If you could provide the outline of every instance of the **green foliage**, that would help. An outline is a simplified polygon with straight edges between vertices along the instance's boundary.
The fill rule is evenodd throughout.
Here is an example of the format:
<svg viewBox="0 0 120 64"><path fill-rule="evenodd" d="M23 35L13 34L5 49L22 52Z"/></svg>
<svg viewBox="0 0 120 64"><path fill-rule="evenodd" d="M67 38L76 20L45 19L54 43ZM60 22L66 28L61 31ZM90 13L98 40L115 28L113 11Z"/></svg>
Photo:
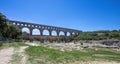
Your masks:
<svg viewBox="0 0 120 64"><path fill-rule="evenodd" d="M83 42L80 42L81 45L83 45Z"/></svg>
<svg viewBox="0 0 120 64"><path fill-rule="evenodd" d="M21 34L21 32L18 27L17 27L9 22L8 23L8 19L6 19L6 18L1 12L0 14L0 38L9 39L17 39Z"/></svg>
<svg viewBox="0 0 120 64"><path fill-rule="evenodd" d="M21 34L21 30L20 32L19 28L14 25L10 23L8 23L8 27L6 35L8 38L17 39Z"/></svg>
<svg viewBox="0 0 120 64"><path fill-rule="evenodd" d="M7 24L7 20L5 16L1 13L0 14L0 35L1 37L4 36L8 27Z"/></svg>
<svg viewBox="0 0 120 64"><path fill-rule="evenodd" d="M108 33L112 31L107 30L99 30L97 31L93 31L96 33Z"/></svg>
<svg viewBox="0 0 120 64"><path fill-rule="evenodd" d="M120 41L120 34L119 30L115 30L111 31L105 30L107 31L103 30L105 31L101 31L87 32L83 32L77 37L76 38L76 39L81 40L98 40L111 39L119 39Z"/></svg>
<svg viewBox="0 0 120 64"><path fill-rule="evenodd" d="M120 44L116 45L120 48Z"/></svg>

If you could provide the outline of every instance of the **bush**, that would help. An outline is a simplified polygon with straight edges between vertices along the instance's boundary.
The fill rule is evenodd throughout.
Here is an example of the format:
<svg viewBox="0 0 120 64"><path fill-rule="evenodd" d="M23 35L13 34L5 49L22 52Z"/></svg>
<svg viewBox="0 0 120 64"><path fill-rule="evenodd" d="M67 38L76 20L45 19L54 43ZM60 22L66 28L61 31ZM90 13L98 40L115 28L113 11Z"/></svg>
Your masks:
<svg viewBox="0 0 120 64"><path fill-rule="evenodd" d="M83 42L80 42L81 45L83 45Z"/></svg>

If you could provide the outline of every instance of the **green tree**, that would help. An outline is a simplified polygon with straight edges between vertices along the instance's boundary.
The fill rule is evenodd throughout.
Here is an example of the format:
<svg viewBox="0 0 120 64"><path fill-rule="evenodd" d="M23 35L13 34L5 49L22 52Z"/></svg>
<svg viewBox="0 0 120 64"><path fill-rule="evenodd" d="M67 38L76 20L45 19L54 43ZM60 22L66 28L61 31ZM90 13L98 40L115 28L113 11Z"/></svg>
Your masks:
<svg viewBox="0 0 120 64"><path fill-rule="evenodd" d="M6 37L10 39L16 39L20 37L22 33L21 32L19 28L14 25L10 23L6 23L8 24L8 28L6 33Z"/></svg>
<svg viewBox="0 0 120 64"><path fill-rule="evenodd" d="M5 16L1 13L0 14L0 35L1 37L5 37L5 34L8 28L7 24L7 20Z"/></svg>
<svg viewBox="0 0 120 64"><path fill-rule="evenodd" d="M114 38L115 39L119 37L120 37L118 32L112 32L109 34L109 38Z"/></svg>
<svg viewBox="0 0 120 64"><path fill-rule="evenodd" d="M0 14L0 36L5 39L14 39L18 38L21 34L21 33L20 29L8 21L8 19L6 19L6 15L5 17L1 12Z"/></svg>
<svg viewBox="0 0 120 64"><path fill-rule="evenodd" d="M80 40L98 40L111 39L119 39L120 41L120 34L119 30L111 30L113 31L105 30L102 30L100 31L87 32L83 32L77 37L76 38Z"/></svg>

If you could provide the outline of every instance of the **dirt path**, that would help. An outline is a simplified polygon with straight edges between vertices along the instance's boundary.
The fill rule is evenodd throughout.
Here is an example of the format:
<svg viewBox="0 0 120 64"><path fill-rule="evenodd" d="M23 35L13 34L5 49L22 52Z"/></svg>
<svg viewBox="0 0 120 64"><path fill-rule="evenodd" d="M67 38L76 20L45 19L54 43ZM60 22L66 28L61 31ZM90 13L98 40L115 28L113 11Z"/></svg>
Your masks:
<svg viewBox="0 0 120 64"><path fill-rule="evenodd" d="M29 46L22 46L18 48L15 48L14 53L12 56L11 60L10 60L9 64L27 64L26 60L27 62L27 58L24 52L25 52L25 49Z"/></svg>
<svg viewBox="0 0 120 64"><path fill-rule="evenodd" d="M26 55L24 54L25 49L27 48L28 46L22 46L22 47L20 47L17 51L16 49L11 47L11 48L2 49L2 50L0 50L0 64L17 64L15 62L20 62L18 64L26 64ZM20 58L18 58L18 60L16 61L17 60L12 58L12 56L17 54L18 56L20 56ZM11 63L11 60L14 61ZM17 61L20 60L20 61ZM15 62L14 62L15 61Z"/></svg>
<svg viewBox="0 0 120 64"><path fill-rule="evenodd" d="M21 60L21 64L27 64L26 60L27 62L27 58L25 54L24 55L25 49L29 46L23 46L21 47L20 48L20 49L18 53L19 53L22 58Z"/></svg>
<svg viewBox="0 0 120 64"><path fill-rule="evenodd" d="M8 63L11 59L11 57L14 53L14 48L8 48L0 50L0 64L8 64Z"/></svg>

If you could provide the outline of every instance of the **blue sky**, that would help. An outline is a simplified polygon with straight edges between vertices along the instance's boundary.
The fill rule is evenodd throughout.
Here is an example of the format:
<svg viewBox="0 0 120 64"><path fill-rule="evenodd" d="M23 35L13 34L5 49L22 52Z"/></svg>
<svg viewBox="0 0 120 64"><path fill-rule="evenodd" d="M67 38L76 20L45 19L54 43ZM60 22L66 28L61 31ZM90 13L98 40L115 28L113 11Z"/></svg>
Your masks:
<svg viewBox="0 0 120 64"><path fill-rule="evenodd" d="M120 29L120 0L0 0L0 12L1 12L5 15L11 20L17 20L26 22L30 22L34 23L50 25L63 27L68 28L76 29L84 31L104 30L109 30Z"/></svg>

